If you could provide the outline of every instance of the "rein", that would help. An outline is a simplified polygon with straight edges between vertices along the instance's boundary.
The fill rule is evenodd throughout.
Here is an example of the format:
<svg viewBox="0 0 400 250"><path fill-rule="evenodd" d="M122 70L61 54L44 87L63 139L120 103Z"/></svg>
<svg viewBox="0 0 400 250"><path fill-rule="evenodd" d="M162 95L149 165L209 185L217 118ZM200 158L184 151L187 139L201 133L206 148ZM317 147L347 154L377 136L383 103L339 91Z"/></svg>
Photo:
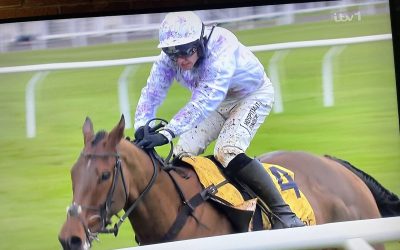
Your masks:
<svg viewBox="0 0 400 250"><path fill-rule="evenodd" d="M151 178L149 182L143 191L138 197L126 211L123 216L121 216L117 223L116 222L112 228L108 228L104 227L100 230L99 229L99 233L113 233L115 237L116 236L118 235L119 229L123 222L128 218L130 214L137 206L143 199L145 195L149 192L152 186L153 186L158 175L158 169L156 165L154 157L150 157L152 162L153 168L153 173ZM105 204L111 204L112 197L115 189L115 183L117 180L118 176L116 174L113 183L112 189L110 189L109 195ZM125 181L123 177L123 173L122 171L121 164L119 164L119 168L124 187L124 189L126 197L126 203L128 200L128 194L126 188ZM106 216L108 211L106 209Z"/></svg>
<svg viewBox="0 0 400 250"><path fill-rule="evenodd" d="M152 162L153 168L153 174L149 182L143 191L128 209L125 213L114 226L114 228L105 230L101 233L112 233L116 236L117 236L119 228L124 221L143 199L145 195L149 192L152 186L153 186L158 175L158 169L156 165L154 157L150 157Z"/></svg>
<svg viewBox="0 0 400 250"><path fill-rule="evenodd" d="M125 221L146 195L154 184L159 173L157 162L159 163L162 170L166 171L179 195L183 205L179 208L179 212L175 221L168 231L160 241L164 242L173 240L181 230L185 224L189 216L193 216L196 221L199 222L197 218L193 214L195 208L208 199L217 192L217 188L227 183L222 183L216 186L212 185L203 190L189 200L186 200L184 193L178 183L170 172L170 170L174 169L169 162L172 155L173 145L170 141L171 148L167 157L164 161L154 149L145 150L151 160L153 168L153 175L143 191L119 219L111 228L106 227L111 223L106 219L110 211L116 186L120 175L124 190L126 203L128 200L128 193L122 167L120 156L118 153L90 154L82 152L81 155L87 157L115 157L116 159L114 167L114 176L112 185L107 195L106 201L99 208L91 206L85 206L75 203L68 207L67 212L68 215L78 217L84 227L87 238L90 244L93 239L98 240L97 235L101 233L109 234L112 233L117 236L121 225ZM102 223L101 229L94 233L86 226L80 215L82 209L99 211L99 216ZM144 132L145 136L150 133L154 132L165 125L167 121L157 118L147 121ZM154 120L160 120L165 123L161 123L152 128L148 124ZM136 234L135 238L139 245L141 244ZM131 142L136 145L136 141Z"/></svg>
<svg viewBox="0 0 400 250"><path fill-rule="evenodd" d="M107 234L112 233L116 236L118 235L119 229L123 222L128 218L130 214L137 206L143 199L144 197L149 191L155 182L158 174L158 170L156 166L155 159L154 157L149 157L151 158L154 171L152 176L149 182L146 187L143 191L131 206L126 211L124 215L119 218L118 222L114 224L113 228L106 228L109 223L107 220L107 216L110 210L112 202L112 198L114 194L116 186L120 175L124 190L126 202L128 201L128 194L122 168L120 157L118 153L94 154L90 154L82 152L81 155L87 157L109 157L111 156L116 158L116 162L114 166L114 176L112 186L108 192L106 200L103 205L99 208L91 206L86 206L80 205L74 202L71 206L68 207L67 212L68 216L74 216L79 218L85 230L85 233L90 242L94 239L98 240L97 236L99 232ZM98 232L94 233L88 228L79 215L83 209L90 210L99 211L99 216L102 223L102 227Z"/></svg>
<svg viewBox="0 0 400 250"><path fill-rule="evenodd" d="M193 213L198 206L207 200L216 193L218 188L224 185L229 182L226 180L216 185L211 185L195 195L189 200L186 199L183 191L176 180L170 172L174 167L167 161L162 159L153 148L147 152L152 161L155 172L157 168L155 162L158 161L161 165L161 169L165 171L168 175L173 183L176 190L178 194L181 199L182 205L178 210L178 214L174 222L164 236L159 242L165 242L172 241L178 234L186 223L187 219L191 216L200 224L199 220L195 217ZM135 239L138 245L142 245L139 238L136 234ZM172 154L172 146L171 149L169 156ZM132 212L127 210L126 215L128 212ZM169 159L169 157L166 158Z"/></svg>
<svg viewBox="0 0 400 250"><path fill-rule="evenodd" d="M179 212L175 221L172 225L168 231L160 241L161 242L165 242L173 240L181 230L185 224L189 216L193 216L196 221L199 222L197 218L193 214L195 208L208 199L217 192L217 186L211 186L205 189L190 199L189 201L185 199L184 193L179 185L176 180L170 172L170 170L174 169L170 162L173 152L173 143L171 140L170 145L170 151L166 159L164 160L158 155L154 148L146 151L151 159L154 167L154 173L157 169L155 161L157 161L161 164L161 169L165 171L168 175L173 183L176 190L180 197L182 202L182 206L178 209ZM168 123L166 120L158 118L154 118L149 120L144 127L144 138L150 133L158 132L157 130L163 127ZM156 120L162 121L160 123L151 128L149 124ZM140 246L141 244L140 239L135 234L135 239ZM138 142L136 140L132 143L136 144ZM221 183L223 185L227 183Z"/></svg>

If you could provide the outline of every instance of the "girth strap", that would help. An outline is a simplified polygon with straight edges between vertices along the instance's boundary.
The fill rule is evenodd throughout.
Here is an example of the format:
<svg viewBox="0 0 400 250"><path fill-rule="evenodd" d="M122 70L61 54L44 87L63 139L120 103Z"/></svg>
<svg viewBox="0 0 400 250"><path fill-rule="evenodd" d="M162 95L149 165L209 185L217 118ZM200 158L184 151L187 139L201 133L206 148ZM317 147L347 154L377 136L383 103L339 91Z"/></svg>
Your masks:
<svg viewBox="0 0 400 250"><path fill-rule="evenodd" d="M195 208L205 201L210 198L212 194L216 192L216 190L215 186L210 186L210 187L197 194L188 201L184 202L184 204L181 208L179 213L175 221L168 231L161 240L161 242L167 242L173 240L183 227L185 224L189 216L194 212Z"/></svg>
<svg viewBox="0 0 400 250"><path fill-rule="evenodd" d="M173 240L184 226L189 216L193 216L193 211L194 213L195 208L207 200L211 197L216 193L218 188L224 185L229 182L226 180L216 185L211 185L200 192L193 197L188 201L184 201L179 213L175 221L168 231L161 240L161 242L167 242Z"/></svg>

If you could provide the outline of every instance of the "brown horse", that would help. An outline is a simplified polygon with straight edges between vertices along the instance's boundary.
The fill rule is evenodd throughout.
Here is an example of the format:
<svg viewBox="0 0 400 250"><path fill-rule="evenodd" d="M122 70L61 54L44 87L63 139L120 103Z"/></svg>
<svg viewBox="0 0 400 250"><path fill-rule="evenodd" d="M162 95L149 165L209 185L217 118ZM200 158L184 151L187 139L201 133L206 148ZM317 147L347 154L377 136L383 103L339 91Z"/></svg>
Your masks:
<svg viewBox="0 0 400 250"><path fill-rule="evenodd" d="M88 249L98 233L112 232L116 234L121 223L128 218L141 244L151 244L165 241L178 240L234 233L237 231L229 218L210 201L198 202L199 193L203 190L196 173L189 169L183 174L173 170L166 172L159 161L123 137L125 123L123 115L116 127L109 133L102 131L94 134L92 123L88 117L83 125L84 147L77 161L71 171L73 194L73 201L68 210L67 218L59 234L59 239L64 249ZM259 157L261 161L280 165L292 170L296 176L296 183L308 199L314 210L317 224L343 221L378 218L382 216L400 215L398 197L385 189L369 176L344 161L325 157L321 157L302 152L276 152ZM111 217L123 209L125 213L111 230L107 227L111 222Z"/></svg>

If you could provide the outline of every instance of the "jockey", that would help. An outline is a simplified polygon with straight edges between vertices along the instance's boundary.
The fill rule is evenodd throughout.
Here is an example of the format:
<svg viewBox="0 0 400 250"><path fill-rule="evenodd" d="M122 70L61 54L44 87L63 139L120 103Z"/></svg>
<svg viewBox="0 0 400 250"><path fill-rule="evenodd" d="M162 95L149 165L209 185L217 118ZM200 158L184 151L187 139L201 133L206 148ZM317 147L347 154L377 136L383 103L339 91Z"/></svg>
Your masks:
<svg viewBox="0 0 400 250"><path fill-rule="evenodd" d="M273 229L282 228L304 226L303 222L295 215L284 201L261 163L256 159L249 158L245 152L255 134L270 112L273 104L274 94L273 87L264 70L263 66L251 51L239 42L235 35L226 29L219 27L209 27L204 25L199 17L192 12L178 12L167 14L159 29L159 47L162 51L157 60L153 65L146 86L142 89L135 116L135 136L142 148L151 148L169 143L174 138L179 136L179 140L174 149L174 154L188 153L194 155L200 155L212 141L216 140L214 156L224 167L224 173L230 178L238 180L248 186L271 210L280 220L273 221ZM192 94L190 101L177 113L163 129L157 133L148 134L144 139L144 131L143 127L147 121L155 117L156 111L164 99L174 79L182 85L190 90Z"/></svg>

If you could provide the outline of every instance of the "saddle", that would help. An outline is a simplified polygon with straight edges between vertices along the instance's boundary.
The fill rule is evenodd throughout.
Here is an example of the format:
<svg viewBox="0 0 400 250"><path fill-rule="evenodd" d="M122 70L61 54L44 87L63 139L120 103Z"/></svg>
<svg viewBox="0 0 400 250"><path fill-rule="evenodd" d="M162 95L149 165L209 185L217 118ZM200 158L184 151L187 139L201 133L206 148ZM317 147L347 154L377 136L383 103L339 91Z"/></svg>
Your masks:
<svg viewBox="0 0 400 250"><path fill-rule="evenodd" d="M257 199L252 197L239 187L231 182L227 182L222 170L222 166L212 157L196 156L181 156L178 161L176 158L174 162L179 161L184 165L191 167L196 173L204 189L213 186L218 186L217 192L210 197L211 201L221 210L227 215L238 232L244 232L262 230L267 230L271 229L270 214L259 206ZM286 203L290 206L293 212L307 225L315 225L316 223L314 212L306 197L300 190L295 182L295 177L293 172L283 167L273 164L263 163L264 167L271 177L277 187Z"/></svg>

